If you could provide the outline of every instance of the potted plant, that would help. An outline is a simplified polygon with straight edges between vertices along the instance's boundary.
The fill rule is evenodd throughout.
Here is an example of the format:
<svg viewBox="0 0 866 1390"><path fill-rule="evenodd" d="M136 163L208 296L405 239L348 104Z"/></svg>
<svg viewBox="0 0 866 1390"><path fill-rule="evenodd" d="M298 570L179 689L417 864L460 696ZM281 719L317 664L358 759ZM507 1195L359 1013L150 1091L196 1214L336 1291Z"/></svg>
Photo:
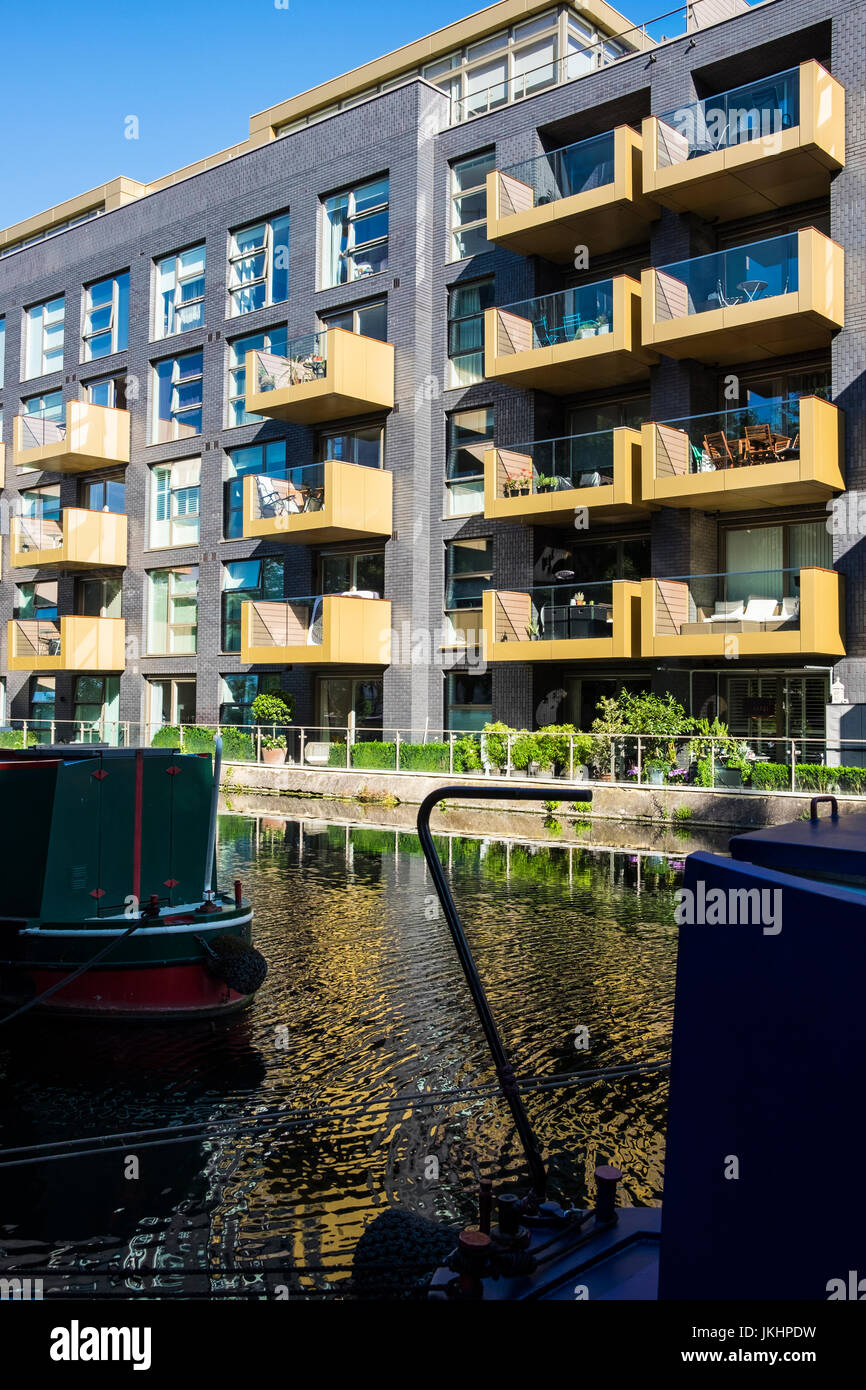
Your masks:
<svg viewBox="0 0 866 1390"><path fill-rule="evenodd" d="M573 597L573 606L585 606L585 597L583 591L578 591Z"/></svg>
<svg viewBox="0 0 866 1390"><path fill-rule="evenodd" d="M529 640L537 640L540 636L540 626L538 618L531 618L526 630Z"/></svg>
<svg viewBox="0 0 866 1390"><path fill-rule="evenodd" d="M557 480L555 476L549 475L539 474L536 483L536 489L538 493L546 493L555 490Z"/></svg>
<svg viewBox="0 0 866 1390"><path fill-rule="evenodd" d="M588 320L581 323L578 335L582 340L596 335L597 327L595 320Z"/></svg>
<svg viewBox="0 0 866 1390"><path fill-rule="evenodd" d="M610 332L610 321L608 315L604 312L602 312L597 319L597 330L598 334L606 334Z"/></svg>
<svg viewBox="0 0 866 1390"><path fill-rule="evenodd" d="M285 734L277 735L263 735L261 741L263 763L271 765L279 765L285 763L287 742Z"/></svg>
<svg viewBox="0 0 866 1390"><path fill-rule="evenodd" d="M517 490L519 495L524 496L529 495L531 490L531 478L519 478Z"/></svg>
<svg viewBox="0 0 866 1390"><path fill-rule="evenodd" d="M503 488L504 497L512 497L517 495L519 486L518 480L514 478L507 478L504 483Z"/></svg>
<svg viewBox="0 0 866 1390"><path fill-rule="evenodd" d="M294 698L290 695L283 695L273 692L263 692L254 699L251 707L252 715L258 725L262 727L261 744L263 762L270 764L283 764L286 758L287 740L285 734L280 731L280 726L286 726L292 721L294 714ZM264 726L268 726L268 734L264 733Z"/></svg>
<svg viewBox="0 0 866 1390"><path fill-rule="evenodd" d="M670 760L660 756L654 755L644 759L643 768L646 781L652 785L662 785L666 783L672 767Z"/></svg>

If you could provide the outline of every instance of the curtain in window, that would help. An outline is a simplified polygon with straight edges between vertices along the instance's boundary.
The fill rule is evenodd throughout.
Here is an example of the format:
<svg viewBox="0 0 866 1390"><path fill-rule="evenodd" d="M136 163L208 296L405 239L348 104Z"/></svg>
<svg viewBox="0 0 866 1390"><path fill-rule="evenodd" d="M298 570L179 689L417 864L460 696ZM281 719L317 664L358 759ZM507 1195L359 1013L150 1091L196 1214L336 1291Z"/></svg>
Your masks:
<svg viewBox="0 0 866 1390"><path fill-rule="evenodd" d="M783 528L779 526L727 531L727 573L726 596L728 601L747 600L750 596L781 599L783 583Z"/></svg>

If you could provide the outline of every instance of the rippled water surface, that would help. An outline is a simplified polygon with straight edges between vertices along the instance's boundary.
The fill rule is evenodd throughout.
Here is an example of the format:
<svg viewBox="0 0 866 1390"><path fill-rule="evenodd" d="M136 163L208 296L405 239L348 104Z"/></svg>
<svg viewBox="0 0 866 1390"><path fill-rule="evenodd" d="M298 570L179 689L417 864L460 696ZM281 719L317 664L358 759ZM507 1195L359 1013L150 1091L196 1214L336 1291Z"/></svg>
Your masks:
<svg viewBox="0 0 866 1390"><path fill-rule="evenodd" d="M2 1040L3 1148L170 1125L172 1145L121 1139L117 1151L8 1170L0 1206L0 1246L6 1262L65 1270L114 1260L125 1271L119 1288L131 1288L129 1270L157 1270L167 1293L191 1270L211 1269L202 1292L239 1283L233 1272L253 1262L278 1271L290 1292L339 1291L364 1226L390 1203L449 1222L469 1218L478 1176L517 1177L523 1170L506 1109L496 1098L458 1098L439 1106L411 1104L421 1093L490 1085L492 1073L482 1034L414 835L320 822L225 815L220 823L220 883L240 877L256 908L255 941L270 963L269 975L250 1011L215 1023L159 1027L30 1022ZM669 1048L676 944L672 898L682 864L662 856L441 837L438 842L479 968L518 1076L539 1077L664 1058ZM559 1196L580 1202L596 1163L613 1161L625 1172L624 1201L651 1203L661 1199L667 1079L651 1075L529 1094L526 1100ZM187 1142L177 1126L221 1119L231 1121L220 1134ZM588 1029L588 1049L575 1047L577 1028Z"/></svg>

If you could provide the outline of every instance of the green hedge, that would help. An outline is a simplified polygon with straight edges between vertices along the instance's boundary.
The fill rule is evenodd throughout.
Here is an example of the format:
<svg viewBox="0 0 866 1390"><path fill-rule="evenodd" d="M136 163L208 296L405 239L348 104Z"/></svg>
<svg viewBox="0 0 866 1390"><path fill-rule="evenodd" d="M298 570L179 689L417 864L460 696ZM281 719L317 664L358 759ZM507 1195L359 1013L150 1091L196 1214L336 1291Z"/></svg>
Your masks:
<svg viewBox="0 0 866 1390"><path fill-rule="evenodd" d="M182 748L185 753L213 753L215 730L203 726L185 725L182 730L177 726L166 725L156 731L152 739L152 747ZM228 761L256 761L255 747L252 735L232 726L226 726L220 729L223 741L223 758Z"/></svg>
<svg viewBox="0 0 866 1390"><path fill-rule="evenodd" d="M223 758L229 761L256 761L256 753L252 735L238 728L229 726L221 728L221 733L223 741Z"/></svg>
<svg viewBox="0 0 866 1390"><path fill-rule="evenodd" d="M445 742L411 743L406 742L400 745L400 769L405 771L424 772L447 772L449 768L449 744Z"/></svg>
<svg viewBox="0 0 866 1390"><path fill-rule="evenodd" d="M361 769L374 770L394 770L396 765L396 743L392 741L366 741L354 744L352 748L352 767Z"/></svg>
<svg viewBox="0 0 866 1390"><path fill-rule="evenodd" d="M454 741L453 767L455 772L473 772L481 769L480 744L478 740L467 734Z"/></svg>
<svg viewBox="0 0 866 1390"><path fill-rule="evenodd" d="M152 739L152 746L158 748L163 747L176 748L180 748L180 730L178 726L173 726L165 725L156 731Z"/></svg>
<svg viewBox="0 0 866 1390"><path fill-rule="evenodd" d="M0 748L11 749L24 748L24 735L23 730L5 730L0 733ZM34 731L28 730L27 737L26 746L31 747L37 743L37 737Z"/></svg>
<svg viewBox="0 0 866 1390"><path fill-rule="evenodd" d="M751 785L754 790L784 790L790 788L790 771L787 765L769 762L767 763L756 763L752 765L751 774Z"/></svg>
<svg viewBox="0 0 866 1390"><path fill-rule="evenodd" d="M800 763L796 769L796 785L799 790L822 792L838 790L843 793L857 795L866 795L866 768L842 766L829 766Z"/></svg>
<svg viewBox="0 0 866 1390"><path fill-rule="evenodd" d="M345 742L332 742L329 748L328 766L336 768L346 768L346 747Z"/></svg>

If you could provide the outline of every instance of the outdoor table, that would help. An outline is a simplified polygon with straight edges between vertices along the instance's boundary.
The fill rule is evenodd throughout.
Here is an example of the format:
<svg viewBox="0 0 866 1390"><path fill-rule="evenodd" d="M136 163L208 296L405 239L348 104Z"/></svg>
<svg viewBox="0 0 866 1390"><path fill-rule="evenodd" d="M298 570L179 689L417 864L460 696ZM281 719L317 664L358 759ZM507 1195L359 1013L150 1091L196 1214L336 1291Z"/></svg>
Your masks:
<svg viewBox="0 0 866 1390"><path fill-rule="evenodd" d="M749 301L753 301L760 293L768 288L768 283L758 278L753 280L745 280L737 285L738 290L742 291L746 296Z"/></svg>

